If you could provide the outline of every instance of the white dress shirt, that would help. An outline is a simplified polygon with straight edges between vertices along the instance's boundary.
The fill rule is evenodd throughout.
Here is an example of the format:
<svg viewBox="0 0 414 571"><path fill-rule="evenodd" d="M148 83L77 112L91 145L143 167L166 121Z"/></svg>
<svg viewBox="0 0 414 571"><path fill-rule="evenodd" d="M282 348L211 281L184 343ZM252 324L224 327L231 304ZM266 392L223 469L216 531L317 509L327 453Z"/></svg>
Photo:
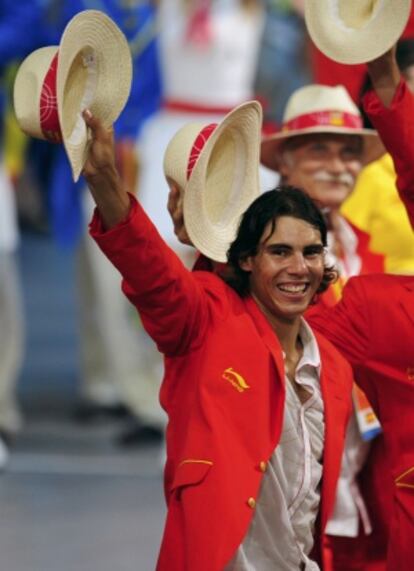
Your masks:
<svg viewBox="0 0 414 571"><path fill-rule="evenodd" d="M320 501L320 487L322 472L322 460L324 436L324 413L319 381L320 369L320 355L314 335L306 323L302 321L300 335L303 346L303 354L296 369L295 378L296 383L306 389L310 396L306 402L301 402L291 382L286 378L286 396L284 418L281 437L277 447L270 459L262 483L253 518L247 534L231 562L226 566L225 571L319 571L319 566L308 557L314 543L313 534Z"/></svg>

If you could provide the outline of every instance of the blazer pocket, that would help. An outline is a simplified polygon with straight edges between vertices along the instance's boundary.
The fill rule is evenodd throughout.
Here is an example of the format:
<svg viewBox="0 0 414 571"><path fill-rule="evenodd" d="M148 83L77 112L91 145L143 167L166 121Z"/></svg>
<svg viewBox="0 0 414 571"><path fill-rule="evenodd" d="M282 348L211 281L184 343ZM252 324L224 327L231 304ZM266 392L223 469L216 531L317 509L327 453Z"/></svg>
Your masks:
<svg viewBox="0 0 414 571"><path fill-rule="evenodd" d="M209 460L201 459L186 459L181 462L178 467L171 487L171 493L179 494L185 487L198 485L204 481L212 466L213 462Z"/></svg>
<svg viewBox="0 0 414 571"><path fill-rule="evenodd" d="M395 485L400 488L406 488L414 490L414 466L411 466L413 467L407 469L395 479Z"/></svg>

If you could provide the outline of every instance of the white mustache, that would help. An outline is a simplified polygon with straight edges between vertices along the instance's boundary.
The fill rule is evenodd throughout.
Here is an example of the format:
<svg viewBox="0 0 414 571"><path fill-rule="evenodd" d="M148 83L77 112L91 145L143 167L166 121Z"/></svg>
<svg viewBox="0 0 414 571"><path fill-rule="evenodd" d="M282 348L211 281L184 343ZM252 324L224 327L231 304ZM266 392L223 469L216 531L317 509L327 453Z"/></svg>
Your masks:
<svg viewBox="0 0 414 571"><path fill-rule="evenodd" d="M331 183L338 183L343 184L349 186L354 186L356 180L354 176L347 172L336 175L321 170L315 173L313 177L315 181L319 181Z"/></svg>

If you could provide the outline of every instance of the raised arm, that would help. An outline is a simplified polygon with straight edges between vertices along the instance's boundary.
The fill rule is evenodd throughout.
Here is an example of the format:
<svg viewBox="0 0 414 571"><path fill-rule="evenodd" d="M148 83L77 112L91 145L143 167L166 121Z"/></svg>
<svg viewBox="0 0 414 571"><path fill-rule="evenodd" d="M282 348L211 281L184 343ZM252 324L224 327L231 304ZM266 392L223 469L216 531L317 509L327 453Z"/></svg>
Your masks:
<svg viewBox="0 0 414 571"><path fill-rule="evenodd" d="M363 101L365 109L375 127L378 131L387 150L392 156L397 174L397 186L400 196L406 207L411 224L414 230L414 96L410 93L406 84L402 79L395 58L395 48L393 48L379 58L367 64L372 83L375 91L367 93Z"/></svg>
<svg viewBox="0 0 414 571"><path fill-rule="evenodd" d="M187 271L177 257L162 240L154 226L134 198L124 189L115 165L112 132L105 129L99 121L86 112L85 120L91 131L91 140L88 159L83 172L97 207L91 226L91 234L105 254L120 272L124 279L123 290L139 311L145 327L162 352L170 355L183 353L196 347L204 335L204 327L209 317L208 295L195 277Z"/></svg>

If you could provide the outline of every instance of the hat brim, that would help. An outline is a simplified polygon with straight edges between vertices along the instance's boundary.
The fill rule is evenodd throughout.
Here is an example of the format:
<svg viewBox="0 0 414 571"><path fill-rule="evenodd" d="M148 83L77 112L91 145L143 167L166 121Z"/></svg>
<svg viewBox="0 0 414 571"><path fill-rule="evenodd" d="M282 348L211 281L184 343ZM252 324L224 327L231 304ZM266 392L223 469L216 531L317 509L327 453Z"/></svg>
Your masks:
<svg viewBox="0 0 414 571"><path fill-rule="evenodd" d="M283 142L292 137L305 135L318 134L349 135L360 136L363 138L363 152L361 158L361 162L365 165L381 157L386 151L377 132L371 129L359 129L331 126L316 126L298 130L277 133L264 137L261 144L261 163L268 168L277 172L280 167L280 148Z"/></svg>
<svg viewBox="0 0 414 571"><path fill-rule="evenodd" d="M71 165L74 181L78 179L87 158L88 148L88 135L86 125L82 117L82 111L88 107L94 116L100 119L105 127L110 127L118 117L125 105L129 96L132 78L132 64L130 51L126 38L112 20L102 12L95 10L86 10L76 15L67 25L60 41L57 77L57 98L59 119L64 145Z"/></svg>
<svg viewBox="0 0 414 571"><path fill-rule="evenodd" d="M333 0L306 0L305 5L305 19L308 31L313 41L320 51L333 60L345 64L359 64L374 60L379 57L392 47L400 37L407 23L411 8L411 0L388 0L382 4L378 11L366 25L359 28L348 27L340 20L339 15L335 14Z"/></svg>
<svg viewBox="0 0 414 571"><path fill-rule="evenodd" d="M202 150L184 192L183 209L186 228L191 241L200 252L214 261L226 262L228 248L235 237L241 216L254 199L260 194L259 171L261 127L262 121L262 108L258 102L252 101L241 105L228 114L212 133ZM221 153L220 145L226 146L231 152L233 163L231 169L227 171L225 176L221 176L219 164L225 159L225 153ZM220 213L219 219L213 220L207 202L213 198ZM209 196L209 187L214 189L213 196ZM221 187L223 193L218 192Z"/></svg>

